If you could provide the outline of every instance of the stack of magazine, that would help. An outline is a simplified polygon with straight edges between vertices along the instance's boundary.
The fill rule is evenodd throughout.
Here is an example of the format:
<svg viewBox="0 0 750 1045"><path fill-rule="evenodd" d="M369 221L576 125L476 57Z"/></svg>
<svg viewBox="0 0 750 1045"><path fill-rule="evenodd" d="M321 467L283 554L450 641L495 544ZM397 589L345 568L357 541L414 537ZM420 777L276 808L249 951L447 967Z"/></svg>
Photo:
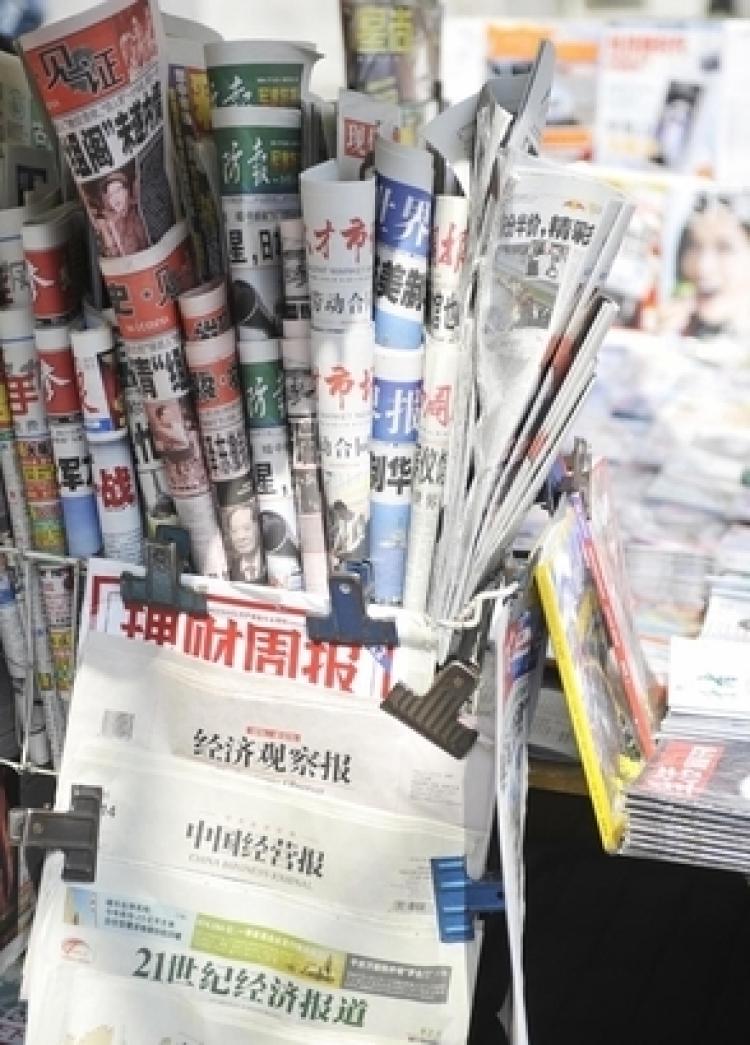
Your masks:
<svg viewBox="0 0 750 1045"><path fill-rule="evenodd" d="M590 796L605 850L628 855L747 871L750 866L750 673L743 643L711 637L672 639L668 712L664 714L661 690L650 676L630 623L632 619L626 574L611 508L605 465L595 465L586 488L564 500L537 550L536 577ZM717 609L712 629L719 630Z"/></svg>
<svg viewBox="0 0 750 1045"><path fill-rule="evenodd" d="M750 743L701 739L670 739L660 745L657 754L638 779L627 789L626 804L628 827L623 850L625 854L746 872L750 869Z"/></svg>
<svg viewBox="0 0 750 1045"><path fill-rule="evenodd" d="M750 617L750 608L742 578L716 578L700 638L675 637L671 639L668 708L660 729L661 740L657 753L638 780L627 791L626 806L628 822L625 853L748 872L750 865L750 676L743 623Z"/></svg>
<svg viewBox="0 0 750 1045"><path fill-rule="evenodd" d="M540 543L534 571L590 796L604 847L613 853L619 848L625 828L624 791L626 784L638 775L647 757L654 752L654 738L660 712L657 693L644 667L637 643L631 640L625 626L628 618L625 579L620 576L614 584L621 559L614 536L614 521L603 506L607 503L606 477L603 464L593 470L587 507L579 493L564 500Z"/></svg>

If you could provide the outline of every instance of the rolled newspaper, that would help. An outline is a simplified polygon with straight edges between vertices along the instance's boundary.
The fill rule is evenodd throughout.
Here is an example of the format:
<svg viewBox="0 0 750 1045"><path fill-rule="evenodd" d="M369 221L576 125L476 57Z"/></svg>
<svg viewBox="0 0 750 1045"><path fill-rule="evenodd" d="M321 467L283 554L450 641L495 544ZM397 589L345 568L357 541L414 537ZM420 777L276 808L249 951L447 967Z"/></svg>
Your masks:
<svg viewBox="0 0 750 1045"><path fill-rule="evenodd" d="M178 301L183 330L186 342L202 340L217 337L230 328L231 322L228 303L226 281L222 276L212 280L181 294Z"/></svg>
<svg viewBox="0 0 750 1045"><path fill-rule="evenodd" d="M55 477L55 470L39 378L39 363L33 336L33 317L27 307L0 310L0 342L5 360L8 397L13 424L25 504L28 510L29 532L18 534L19 547L26 543L35 550L57 554L65 554L65 540L60 502ZM55 766L59 765L64 729L64 716L59 702L56 684L56 666L52 656L50 638L38 574L30 568L28 597L36 679L44 712L45 727L49 739ZM4 471L9 463L4 452ZM65 686L65 672L61 682Z"/></svg>
<svg viewBox="0 0 750 1045"><path fill-rule="evenodd" d="M180 522L189 532L197 571L204 575L226 576L228 571L226 557L210 489L210 481L203 455L196 411L189 393L189 379L180 335L174 330L148 341L127 343L128 357L139 385L154 445L164 464L169 492L173 499Z"/></svg>
<svg viewBox="0 0 750 1045"><path fill-rule="evenodd" d="M176 37L169 35L166 44L170 125L181 197L195 252L196 268L199 278L204 281L220 275L224 270L223 249L223 231L218 197L215 191L215 157L211 137L209 94L203 41L185 38L179 32Z"/></svg>
<svg viewBox="0 0 750 1045"><path fill-rule="evenodd" d="M274 339L263 341L240 341L238 345L241 381L245 400L245 411L260 513L269 584L295 589L303 587L298 530L293 492L280 343Z"/></svg>
<svg viewBox="0 0 750 1045"><path fill-rule="evenodd" d="M24 256L26 261L33 313L37 324L60 324L72 319L79 311L84 262L83 246L84 236L84 215L79 205L67 202L40 215L27 219L21 229Z"/></svg>
<svg viewBox="0 0 750 1045"><path fill-rule="evenodd" d="M406 609L425 610L436 541L452 434L460 351L460 321L459 288L466 252L468 229L468 200L464 197L437 196L435 202L425 363L425 373L419 437L416 456L404 599Z"/></svg>
<svg viewBox="0 0 750 1045"><path fill-rule="evenodd" d="M60 493L68 554L78 557L86 558L99 552L103 546L92 476L91 457L85 433L73 356L70 326L62 325L49 327L36 327L35 338L39 358L58 486Z"/></svg>
<svg viewBox="0 0 750 1045"><path fill-rule="evenodd" d="M32 214L31 208L23 206L14 208L0 209L0 307L13 306L27 306L31 304L31 290L27 266L25 262L21 232L23 224Z"/></svg>
<svg viewBox="0 0 750 1045"><path fill-rule="evenodd" d="M122 337L127 342L144 340L171 331L179 331L179 314L176 300L182 292L194 288L195 280L187 223L180 222L171 228L157 245L129 256L114 258L100 257L100 266Z"/></svg>
<svg viewBox="0 0 750 1045"><path fill-rule="evenodd" d="M8 396L4 362L0 352L0 467L10 518L13 542L17 549L24 551L32 548L29 514L15 442L13 423Z"/></svg>
<svg viewBox="0 0 750 1045"><path fill-rule="evenodd" d="M302 97L308 95L310 76L314 63L321 57L313 44L305 41L261 40L239 40L228 42L216 42L208 44L205 49L211 104L214 109L235 106L249 106L300 107Z"/></svg>
<svg viewBox="0 0 750 1045"><path fill-rule="evenodd" d="M185 343L186 357L194 389L202 441L209 474L215 489L231 579L250 582L262 580L265 575L258 502L254 489L250 456L245 429L235 331L230 329L215 337L205 340Z"/></svg>
<svg viewBox="0 0 750 1045"><path fill-rule="evenodd" d="M127 430L124 402L114 341L111 328L103 325L93 330L73 331L71 337L84 426L89 442L104 441L122 436Z"/></svg>
<svg viewBox="0 0 750 1045"><path fill-rule="evenodd" d="M336 561L364 559L367 555L370 475L370 445L372 418L372 375L374 346L372 323L352 326L343 332L313 330L311 335L313 368L317 381L317 397L320 456L326 505L328 549Z"/></svg>
<svg viewBox="0 0 750 1045"><path fill-rule="evenodd" d="M35 678L28 673L29 655L23 616L23 602L17 598L16 584L4 556L0 558L0 641L12 687L14 698L17 736L21 742L27 718L27 699L31 701L28 743L28 755L31 762L38 765L44 765L50 760L50 749L44 722L44 708L35 689ZM28 687L32 687L32 692L28 693Z"/></svg>
<svg viewBox="0 0 750 1045"><path fill-rule="evenodd" d="M30 518L32 545L36 550L65 555L65 537L61 505L40 377L40 364L35 344L33 316L27 306L0 310L0 341L5 359L6 381L19 461Z"/></svg>
<svg viewBox="0 0 750 1045"><path fill-rule="evenodd" d="M376 185L377 189L375 235L375 338L379 345L405 349L418 347L422 344L432 212L433 159L429 152L378 138L375 145Z"/></svg>
<svg viewBox="0 0 750 1045"><path fill-rule="evenodd" d="M340 177L345 180L361 180L373 169L375 140L378 135L389 140L398 140L401 117L398 106L391 102L342 88L339 92L337 115L337 163Z"/></svg>
<svg viewBox="0 0 750 1045"><path fill-rule="evenodd" d="M422 386L423 354L421 350L386 349L376 345L374 360L374 384L372 422L371 465L370 545L373 581L373 600L397 606L402 602L411 506L414 455L419 424L419 414Z"/></svg>
<svg viewBox="0 0 750 1045"><path fill-rule="evenodd" d="M439 195L435 197L433 216L432 245L431 251L427 332L436 341L457 342L460 338L459 326L460 322L459 287L467 250L468 230L468 201L466 197Z"/></svg>
<svg viewBox="0 0 750 1045"><path fill-rule="evenodd" d="M71 337L84 410L84 425L92 457L96 504L105 556L125 562L138 563L142 561L142 529L133 462L127 436L123 394L120 386L118 365L112 331L107 324L92 329L72 331Z"/></svg>
<svg viewBox="0 0 750 1045"><path fill-rule="evenodd" d="M91 443L91 448L97 503L102 533L105 557L119 561L138 564L142 563L143 547L143 533L137 489L137 481L128 434L124 432L106 441L101 440Z"/></svg>
<svg viewBox="0 0 750 1045"><path fill-rule="evenodd" d="M165 50L159 9L155 0L109 0L82 13L23 36L19 40L27 71L53 124L96 237L99 254L103 260L136 254L159 242L174 224L176 189L172 179L171 140L164 127L167 114ZM83 62L80 55L100 56Z"/></svg>
<svg viewBox="0 0 750 1045"><path fill-rule="evenodd" d="M294 340L282 340L282 356L284 368L286 400L292 446L292 480L300 537L305 587L307 591L327 592L328 561L326 551L321 472L317 430L317 409L315 381L311 373L312 361L310 337Z"/></svg>
<svg viewBox="0 0 750 1045"><path fill-rule="evenodd" d="M165 466L155 447L139 386L112 310L98 312L87 301L85 309L87 326L93 328L108 324L112 330L123 398L142 503L144 508L149 536L155 537L158 525L180 525L174 503L169 492Z"/></svg>
<svg viewBox="0 0 750 1045"><path fill-rule="evenodd" d="M66 702L71 699L75 669L75 655L73 639L74 615L78 608L73 606L73 575L72 566L40 563L38 567L38 577L48 630L52 659L54 666L56 690L60 699Z"/></svg>
<svg viewBox="0 0 750 1045"><path fill-rule="evenodd" d="M375 186L373 181L340 181L336 160L331 160L306 170L300 178L300 189L307 247L307 265L311 304L311 322L314 329L338 331L354 325L368 326L372 319L373 231L375 212Z"/></svg>
<svg viewBox="0 0 750 1045"><path fill-rule="evenodd" d="M190 395L190 385L179 326L177 297L195 284L186 223L182 222L170 230L158 245L131 257L101 260L101 267L126 350L142 395L154 444L164 463L169 491L180 521L190 534L194 563L199 574L227 577L228 567L199 435L197 415Z"/></svg>
<svg viewBox="0 0 750 1045"><path fill-rule="evenodd" d="M218 156L220 189L225 228L235 322L256 330L258 338L273 337L279 334L283 296L280 243L278 224L281 219L299 214L298 178L301 167L301 115L299 109L242 105L216 109L212 111L213 137Z"/></svg>
<svg viewBox="0 0 750 1045"><path fill-rule="evenodd" d="M307 274L306 249L304 225L302 218L283 219L279 224L281 243L284 296L284 306L283 319L285 324L291 321L302 321L310 319L310 297Z"/></svg>

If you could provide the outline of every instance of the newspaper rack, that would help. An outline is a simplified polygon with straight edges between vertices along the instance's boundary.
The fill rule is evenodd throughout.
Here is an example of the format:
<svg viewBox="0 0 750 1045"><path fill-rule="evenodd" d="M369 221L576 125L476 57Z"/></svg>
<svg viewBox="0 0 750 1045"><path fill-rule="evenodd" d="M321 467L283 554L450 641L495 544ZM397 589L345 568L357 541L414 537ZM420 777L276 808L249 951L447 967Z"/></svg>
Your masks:
<svg viewBox="0 0 750 1045"><path fill-rule="evenodd" d="M450 629L452 651L437 670L431 686L421 695L401 682L395 684L380 708L458 760L466 757L478 738L478 732L460 722L460 711L470 702L478 686L491 615L489 603L514 597L516 584L500 590L483 592L471 602L462 620L436 623L426 620L427 627ZM73 785L70 811L22 808L10 812L10 840L19 847L45 851L60 850L64 853L63 880L71 882L94 882L96 875L98 838L103 795L100 787ZM389 616L370 615L368 600L369 563L348 563L346 570L333 573L329 579L330 607L327 616L306 616L307 631L311 641L391 648L405 641L399 634L399 623L404 611L394 609ZM439 935L443 943L474 939L474 917L504 910L503 882L494 875L475 881L468 876L464 855L432 860L432 877ZM124 572L119 583L124 603L136 602L206 616L206 596L181 584L180 577L187 547L183 530L161 527L156 539L144 541L145 575ZM577 439L572 458L546 484L546 506L551 511L560 492L578 490L585 496L590 454L586 442ZM0 551L22 563L25 579L38 564L73 566L74 606L78 607L81 577L87 568L84 561L3 546ZM18 763L1 760L17 772L57 777L57 771L36 765L29 757L28 736L33 678L33 652L29 643L28 699L21 758ZM72 646L76 646L77 614L72 613Z"/></svg>

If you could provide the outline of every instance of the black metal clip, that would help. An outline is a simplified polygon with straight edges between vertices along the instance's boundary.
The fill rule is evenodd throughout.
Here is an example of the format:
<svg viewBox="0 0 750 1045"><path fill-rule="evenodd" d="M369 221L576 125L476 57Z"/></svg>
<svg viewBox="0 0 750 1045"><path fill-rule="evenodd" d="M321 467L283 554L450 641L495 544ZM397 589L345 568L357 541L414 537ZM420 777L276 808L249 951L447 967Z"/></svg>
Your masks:
<svg viewBox="0 0 750 1045"><path fill-rule="evenodd" d="M399 643L395 619L376 619L369 616L366 607L366 598L369 585L369 563L356 564L350 563L346 572L334 572L329 578L330 610L327 616L308 615L306 620L308 635L311 641L372 647L396 647Z"/></svg>
<svg viewBox="0 0 750 1045"><path fill-rule="evenodd" d="M180 554L177 543L173 541L167 543L157 540L144 540L144 552L146 573L143 578L126 571L121 575L120 588L122 600L125 605L136 603L190 614L194 616L207 616L207 602L204 594L185 587L180 582Z"/></svg>
<svg viewBox="0 0 750 1045"><path fill-rule="evenodd" d="M416 694L411 688L400 682L395 685L380 707L458 760L466 757L476 741L478 734L476 730L467 727L458 720L458 713L472 697L479 679L479 669L458 659L447 663L437 674L430 689L423 695Z"/></svg>
<svg viewBox="0 0 750 1045"><path fill-rule="evenodd" d="M99 786L73 785L71 792L71 810L67 812L39 809L16 808L9 811L9 832L11 844L45 850L60 850L64 853L63 880L70 882L94 882L96 875L98 843L102 801L102 790Z"/></svg>
<svg viewBox="0 0 750 1045"><path fill-rule="evenodd" d="M454 654L438 671L428 691L421 696L401 682L397 683L381 705L382 709L413 729L457 760L467 756L477 739L478 732L459 721L459 712L469 704L479 683L481 661L491 619L491 606L486 604L480 608L477 624L462 629Z"/></svg>

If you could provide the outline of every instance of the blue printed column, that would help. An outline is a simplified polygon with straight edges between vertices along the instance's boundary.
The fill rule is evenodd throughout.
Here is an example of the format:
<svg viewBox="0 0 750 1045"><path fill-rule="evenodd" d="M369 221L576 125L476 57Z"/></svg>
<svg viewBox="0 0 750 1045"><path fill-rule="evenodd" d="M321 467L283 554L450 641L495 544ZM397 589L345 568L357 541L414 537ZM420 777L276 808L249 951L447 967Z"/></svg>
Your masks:
<svg viewBox="0 0 750 1045"><path fill-rule="evenodd" d="M433 168L432 156L425 151L378 138L375 145L376 191L374 297L375 352L373 417L371 451L371 536L370 555L373 571L373 597L379 603L402 604L411 513L414 458L418 431L423 372L424 321L431 228Z"/></svg>
<svg viewBox="0 0 750 1045"><path fill-rule="evenodd" d="M402 603L411 510L414 456L419 426L419 415L422 386L423 352L421 348L407 351L377 347L375 351L371 459L370 520L370 556L373 574L373 596L375 601L395 605Z"/></svg>
<svg viewBox="0 0 750 1045"><path fill-rule="evenodd" d="M414 349L422 344L431 227L433 162L429 153L377 138L375 150L376 189L374 321L376 344L387 347Z"/></svg>

